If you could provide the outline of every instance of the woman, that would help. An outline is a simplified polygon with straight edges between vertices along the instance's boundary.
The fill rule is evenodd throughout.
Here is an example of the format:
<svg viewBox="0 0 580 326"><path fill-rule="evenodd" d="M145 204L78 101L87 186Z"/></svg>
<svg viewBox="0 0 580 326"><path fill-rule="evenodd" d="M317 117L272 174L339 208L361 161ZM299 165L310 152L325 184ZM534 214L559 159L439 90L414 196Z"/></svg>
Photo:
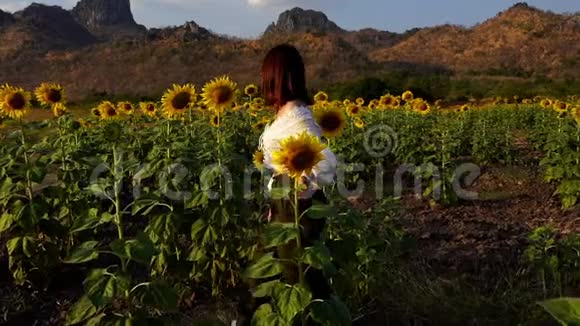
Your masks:
<svg viewBox="0 0 580 326"><path fill-rule="evenodd" d="M316 123L309 106L312 102L308 95L305 78L305 67L301 56L295 47L286 44L277 46L269 51L264 60L262 68L262 88L265 101L267 105L273 107L276 112L276 117L272 124L267 126L260 139L260 148L264 154L264 166L272 170L272 153L278 150L281 141L291 136L297 135L305 131L317 137L321 137L321 129ZM336 170L336 159L331 150L327 148L323 153L325 159L317 164L313 169L311 174L302 176L302 181L306 186L307 191L301 192L299 205L301 214L311 206L313 200L327 202L321 187L333 183ZM309 219L307 215L301 219L302 231L301 243L303 247L312 246L316 240L321 240L324 226L324 220ZM321 271L309 267L306 273L306 280L311 289L314 298L325 299L331 295L331 289ZM269 220L286 223L294 222L294 212L290 200L273 200L269 213ZM296 283L298 279L297 267L291 265L286 265L286 278L289 283ZM278 258L289 258L295 245L289 244L278 249ZM269 185L271 187L280 182L288 182L287 176L279 175L272 178Z"/></svg>

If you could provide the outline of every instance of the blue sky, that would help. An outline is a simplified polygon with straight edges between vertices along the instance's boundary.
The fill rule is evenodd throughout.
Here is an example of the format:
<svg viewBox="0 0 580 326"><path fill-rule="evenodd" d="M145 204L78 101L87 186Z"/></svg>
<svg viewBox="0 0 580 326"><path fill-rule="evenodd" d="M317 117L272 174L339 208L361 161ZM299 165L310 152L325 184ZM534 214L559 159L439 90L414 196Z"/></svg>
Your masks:
<svg viewBox="0 0 580 326"><path fill-rule="evenodd" d="M202 26L218 33L246 37L259 36L269 23L276 20L279 12L296 6L323 11L340 26L349 30L355 30L367 27L397 32L401 32L414 27L430 26L448 23L470 26L494 16L500 11L507 9L518 1L504 0L406 0L402 1L386 0L131 0L134 16L138 22L149 27L180 25L189 20L193 20ZM580 0L529 0L528 3L539 8L560 13L580 11ZM22 8L33 2L22 0L0 0L0 9L14 11ZM72 8L77 0L34 0L42 3L59 5L67 9Z"/></svg>

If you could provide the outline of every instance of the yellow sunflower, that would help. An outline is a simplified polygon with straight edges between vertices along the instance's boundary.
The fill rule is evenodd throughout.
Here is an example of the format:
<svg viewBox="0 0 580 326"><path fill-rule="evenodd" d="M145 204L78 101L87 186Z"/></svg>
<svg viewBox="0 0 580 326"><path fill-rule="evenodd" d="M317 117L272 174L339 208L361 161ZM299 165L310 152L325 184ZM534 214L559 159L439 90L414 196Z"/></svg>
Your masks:
<svg viewBox="0 0 580 326"><path fill-rule="evenodd" d="M402 99L407 102L413 100L414 98L414 94L409 90L407 91L405 91L402 95Z"/></svg>
<svg viewBox="0 0 580 326"><path fill-rule="evenodd" d="M209 108L219 112L221 112L231 107L231 103L235 101L235 96L237 88L237 85L226 76L222 76L224 77L216 78L208 83L203 87L203 91L202 95L203 101Z"/></svg>
<svg viewBox="0 0 580 326"><path fill-rule="evenodd" d="M345 106L348 106L352 104L352 103L349 99L345 99L343 102L344 107Z"/></svg>
<svg viewBox="0 0 580 326"><path fill-rule="evenodd" d="M244 92L248 97L253 98L258 94L258 88L256 85L252 84L245 86Z"/></svg>
<svg viewBox="0 0 580 326"><path fill-rule="evenodd" d="M379 107L383 109L386 109L391 107L395 99L393 96L389 95L385 95L381 97L379 101Z"/></svg>
<svg viewBox="0 0 580 326"><path fill-rule="evenodd" d="M262 120L252 125L252 129L256 131L260 131L264 129L267 123L266 122Z"/></svg>
<svg viewBox="0 0 580 326"><path fill-rule="evenodd" d="M252 100L252 102L253 105L256 105L261 107L265 105L265 102L263 98L259 97L258 97Z"/></svg>
<svg viewBox="0 0 580 326"><path fill-rule="evenodd" d="M264 158L265 160L264 153L260 150L256 150L254 154L253 155L253 162L256 168L260 169L258 170L263 170L264 168Z"/></svg>
<svg viewBox="0 0 580 326"><path fill-rule="evenodd" d="M310 174L314 166L324 159L322 152L326 147L322 144L318 138L305 132L298 135L287 138L281 141L280 145L280 149L272 154L272 163L277 173L286 174L290 177L296 179L301 177L305 174Z"/></svg>
<svg viewBox="0 0 580 326"><path fill-rule="evenodd" d="M371 103L368 105L368 109L372 111L373 110L377 109L377 105L375 103Z"/></svg>
<svg viewBox="0 0 580 326"><path fill-rule="evenodd" d="M365 100L361 97L360 97L355 100L355 101L357 105L363 106L365 104Z"/></svg>
<svg viewBox="0 0 580 326"><path fill-rule="evenodd" d="M400 107L400 99L397 97L393 99L393 103L391 105L392 108L395 109Z"/></svg>
<svg viewBox="0 0 580 326"><path fill-rule="evenodd" d="M576 121L579 125L580 123L580 106L576 106L571 112L572 116Z"/></svg>
<svg viewBox="0 0 580 326"><path fill-rule="evenodd" d="M56 103L58 104L54 104L52 110L54 116L57 117L63 116L66 112L66 108L64 104L62 103Z"/></svg>
<svg viewBox="0 0 580 326"><path fill-rule="evenodd" d="M117 118L119 115L119 113L113 103L109 101L103 101L97 108L100 113L100 118L106 120Z"/></svg>
<svg viewBox="0 0 580 326"><path fill-rule="evenodd" d="M568 105L566 102L560 101L556 101L553 105L553 109L558 112L565 112L567 111L569 106Z"/></svg>
<svg viewBox="0 0 580 326"><path fill-rule="evenodd" d="M94 117L99 118L101 117L101 112L99 108L97 107L98 108L93 108L91 111L91 113Z"/></svg>
<svg viewBox="0 0 580 326"><path fill-rule="evenodd" d="M346 116L343 110L333 106L321 108L314 112L315 119L320 127L321 127L322 133L326 138L331 138L339 136L342 132L346 125Z"/></svg>
<svg viewBox="0 0 580 326"><path fill-rule="evenodd" d="M412 101L412 107L414 111L424 115L429 113L431 110L431 108L429 104L425 101L422 99L418 98Z"/></svg>
<svg viewBox="0 0 580 326"><path fill-rule="evenodd" d="M467 112L469 110L469 106L466 104L462 106L458 109L458 112L462 112L460 113Z"/></svg>
<svg viewBox="0 0 580 326"><path fill-rule="evenodd" d="M540 103L540 105L544 108L548 108L552 105L552 101L549 99L543 99Z"/></svg>
<svg viewBox="0 0 580 326"><path fill-rule="evenodd" d="M330 99L329 98L326 92L322 91L317 92L314 97L315 102L326 102Z"/></svg>
<svg viewBox="0 0 580 326"><path fill-rule="evenodd" d="M0 90L0 110L2 113L10 118L19 120L23 118L29 111L31 104L31 97L30 93L21 88L5 85Z"/></svg>
<svg viewBox="0 0 580 326"><path fill-rule="evenodd" d="M168 89L163 96L161 101L162 103L162 110L165 116L171 119L176 118L180 116L193 106L196 100L196 96L195 87L190 84L183 85L183 86L174 84L172 89Z"/></svg>
<svg viewBox="0 0 580 326"><path fill-rule="evenodd" d="M139 104L140 110L141 108L142 113L148 116L153 117L155 116L157 111L156 104L152 102L142 102Z"/></svg>
<svg viewBox="0 0 580 326"><path fill-rule="evenodd" d="M357 128L361 129L365 127L365 122L364 124L363 120L358 117L355 117L354 120L354 126Z"/></svg>
<svg viewBox="0 0 580 326"><path fill-rule="evenodd" d="M117 108L120 113L121 113L129 115L133 114L134 110L133 106L130 102L126 101L125 101L117 103Z"/></svg>
<svg viewBox="0 0 580 326"><path fill-rule="evenodd" d="M523 99L522 102L524 104L528 105L533 103L532 99L531 99L525 98L527 99Z"/></svg>
<svg viewBox="0 0 580 326"><path fill-rule="evenodd" d="M65 94L63 89L61 85L57 84L42 83L35 91L36 98L41 105L49 106L53 106L57 104L65 104Z"/></svg>
<svg viewBox="0 0 580 326"><path fill-rule="evenodd" d="M220 127L221 123L222 122L220 116L216 114L217 115L213 115L210 120L210 124L214 127Z"/></svg>
<svg viewBox="0 0 580 326"><path fill-rule="evenodd" d="M350 116L356 116L360 113L361 109L358 105L350 105L347 109L347 114Z"/></svg>

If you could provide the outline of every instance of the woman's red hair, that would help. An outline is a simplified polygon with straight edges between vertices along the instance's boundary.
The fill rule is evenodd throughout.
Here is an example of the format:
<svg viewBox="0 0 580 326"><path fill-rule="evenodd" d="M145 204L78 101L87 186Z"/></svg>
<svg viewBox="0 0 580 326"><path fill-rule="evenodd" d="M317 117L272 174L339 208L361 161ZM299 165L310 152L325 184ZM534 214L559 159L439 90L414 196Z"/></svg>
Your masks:
<svg viewBox="0 0 580 326"><path fill-rule="evenodd" d="M275 47L270 50L263 61L262 70L262 91L266 104L274 107L276 111L290 101L300 101L310 106L312 102L308 94L306 86L304 62L299 52L294 46L287 44L283 44Z"/></svg>

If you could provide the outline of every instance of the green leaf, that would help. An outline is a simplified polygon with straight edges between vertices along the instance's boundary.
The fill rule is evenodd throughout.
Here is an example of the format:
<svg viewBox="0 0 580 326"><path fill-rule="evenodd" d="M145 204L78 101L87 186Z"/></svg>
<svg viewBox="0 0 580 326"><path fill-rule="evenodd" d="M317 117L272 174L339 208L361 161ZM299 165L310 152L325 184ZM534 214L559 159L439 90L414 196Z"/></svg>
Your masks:
<svg viewBox="0 0 580 326"><path fill-rule="evenodd" d="M87 277L83 283L84 285L85 292L93 304L98 307L104 306L110 303L117 296L124 295L130 285L129 279L122 275L109 273L106 269L95 269L90 271Z"/></svg>
<svg viewBox="0 0 580 326"><path fill-rule="evenodd" d="M291 325L285 322L272 310L272 306L269 304L262 304L255 312L252 318L251 325L254 326L274 326Z"/></svg>
<svg viewBox="0 0 580 326"><path fill-rule="evenodd" d="M288 199L292 190L290 187L276 187L271 189L269 193L271 198L275 200L282 199Z"/></svg>
<svg viewBox="0 0 580 326"><path fill-rule="evenodd" d="M540 302L539 304L559 322L563 325L580 325L580 298L559 298Z"/></svg>
<svg viewBox="0 0 580 326"><path fill-rule="evenodd" d="M130 240L125 243L125 251L128 257L132 260L141 263L146 264L150 264L152 258L159 253L154 244L146 234L140 232L135 240Z"/></svg>
<svg viewBox="0 0 580 326"><path fill-rule="evenodd" d="M98 214L98 209L93 208L88 211L86 215L74 220L73 224L70 230L71 233L74 233L86 230L94 229L102 223L101 218Z"/></svg>
<svg viewBox="0 0 580 326"><path fill-rule="evenodd" d="M14 216L11 214L4 212L0 218L0 234L5 231L9 229L12 225L14 221Z"/></svg>
<svg viewBox="0 0 580 326"><path fill-rule="evenodd" d="M92 303L90 299L85 295L80 298L74 305L70 307L66 314L65 323L66 326L80 323L95 315L97 313L97 309Z"/></svg>
<svg viewBox="0 0 580 326"><path fill-rule="evenodd" d="M299 239L300 233L295 224L291 223L269 223L266 227L263 233L264 240L266 249L289 243L290 241L294 240Z"/></svg>
<svg viewBox="0 0 580 326"><path fill-rule="evenodd" d="M251 279L260 279L272 277L277 275L281 273L284 269L282 264L277 260L273 257L273 253L268 253L263 256L257 261L248 267L244 272L244 276Z"/></svg>
<svg viewBox="0 0 580 326"><path fill-rule="evenodd" d="M335 207L330 205L314 205L308 209L305 214L310 218L313 219L323 219L336 217L338 215L337 211Z"/></svg>
<svg viewBox="0 0 580 326"><path fill-rule="evenodd" d="M148 283L143 283L135 287L130 294L133 299L142 304L154 307L164 311L173 310L177 310L178 299L178 295L174 288L162 281L155 281Z"/></svg>
<svg viewBox="0 0 580 326"><path fill-rule="evenodd" d="M292 286L280 283L273 288L272 295L276 303L277 310L283 319L287 322L291 322L295 316L302 312L310 303L312 296L311 292L306 288L300 284Z"/></svg>
<svg viewBox="0 0 580 326"><path fill-rule="evenodd" d="M351 317L348 307L336 297L330 298L332 299L322 301L318 300L314 301L310 306L310 316L317 322L324 326L349 326L352 324Z"/></svg>
<svg viewBox="0 0 580 326"><path fill-rule="evenodd" d="M207 224L205 220L200 218L193 223L191 229L191 239L195 240L197 236L207 225Z"/></svg>
<svg viewBox="0 0 580 326"><path fill-rule="evenodd" d="M17 251L17 250L22 248L23 238L24 237L16 237L7 241L7 246L6 244L9 256L13 256Z"/></svg>
<svg viewBox="0 0 580 326"><path fill-rule="evenodd" d="M96 241L88 241L81 244L70 253L68 257L63 260L64 263L71 264L78 264L87 262L98 258L99 254L95 248L99 243Z"/></svg>
<svg viewBox="0 0 580 326"><path fill-rule="evenodd" d="M272 295L273 288L279 284L280 284L280 280L272 280L274 281L269 281L258 285L252 292L253 297L258 298L266 297Z"/></svg>
<svg viewBox="0 0 580 326"><path fill-rule="evenodd" d="M317 242L314 246L305 248L303 258L303 262L317 269L324 270L325 273L330 274L336 273L336 270L332 262L331 254L328 248L321 242Z"/></svg>

